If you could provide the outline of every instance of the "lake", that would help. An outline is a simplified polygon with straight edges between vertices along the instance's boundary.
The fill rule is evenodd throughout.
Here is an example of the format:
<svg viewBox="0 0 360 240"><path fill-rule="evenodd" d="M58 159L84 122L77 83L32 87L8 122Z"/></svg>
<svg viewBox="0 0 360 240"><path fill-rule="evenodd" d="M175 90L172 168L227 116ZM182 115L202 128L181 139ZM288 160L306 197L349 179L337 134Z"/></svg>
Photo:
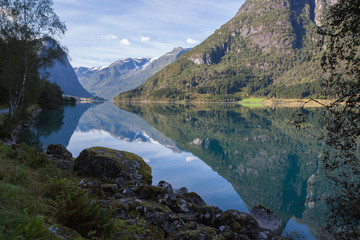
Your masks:
<svg viewBox="0 0 360 240"><path fill-rule="evenodd" d="M191 104L187 105L177 104L121 104L117 106L110 102L95 105L86 103L66 107L62 110L42 112L36 125L22 133L21 140L40 149L46 149L47 145L61 143L76 157L86 147L101 146L137 153L152 167L153 177L153 184L157 184L161 179L171 183L174 188L184 187L199 194L208 205L215 205L223 210L232 209L249 212L251 208L260 204L274 211L282 220L286 232L299 231L308 239L319 238L326 211L326 202L318 200L330 190L324 179L319 172L319 163L324 147L318 139L318 133L320 113L319 109L302 110L308 117L308 127L298 131L290 122L297 108L251 108L233 104Z"/></svg>

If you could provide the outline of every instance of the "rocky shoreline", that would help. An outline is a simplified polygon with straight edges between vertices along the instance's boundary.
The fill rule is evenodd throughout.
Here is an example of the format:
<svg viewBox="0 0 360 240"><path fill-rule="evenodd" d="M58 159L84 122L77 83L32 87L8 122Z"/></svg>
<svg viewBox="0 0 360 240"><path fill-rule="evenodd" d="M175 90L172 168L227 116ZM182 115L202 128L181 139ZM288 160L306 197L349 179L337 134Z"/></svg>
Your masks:
<svg viewBox="0 0 360 240"><path fill-rule="evenodd" d="M188 191L185 187L178 189L173 189L170 183L162 181L156 185L152 185L151 168L142 158L132 153L99 147L84 149L77 158L73 159L71 154L63 145L49 145L47 152L48 156L62 169L82 177L78 185L92 195L100 196L95 201L105 208L111 210L113 214L112 218L121 219L128 225L132 225L142 229L134 233L133 239L282 239L282 222L273 212L261 206L254 207L249 214L234 210L223 211L214 206L208 206L198 194ZM65 239L69 239L69 233L58 229L52 232ZM127 239L121 232L115 239Z"/></svg>

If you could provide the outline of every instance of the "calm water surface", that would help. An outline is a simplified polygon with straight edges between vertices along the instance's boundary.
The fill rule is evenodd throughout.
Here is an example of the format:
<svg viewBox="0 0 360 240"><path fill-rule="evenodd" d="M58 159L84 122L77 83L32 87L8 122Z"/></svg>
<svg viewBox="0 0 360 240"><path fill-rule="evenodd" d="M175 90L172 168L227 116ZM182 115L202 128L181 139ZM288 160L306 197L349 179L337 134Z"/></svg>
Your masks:
<svg viewBox="0 0 360 240"><path fill-rule="evenodd" d="M286 232L299 231L309 240L319 236L321 220L324 216L325 205L314 200L326 193L325 187L314 187L316 181L320 181L318 174L318 163L322 150L322 145L317 141L316 126L320 114L312 110L307 113L310 127L298 132L289 122L295 109L244 108L238 105L222 105L218 104L198 105L138 104L124 104L117 106L110 102L97 105L79 104L74 107L66 107L62 110L45 112L41 114L39 123L23 133L22 139L39 148L45 149L50 144L61 143L69 149L75 157L86 147L100 146L133 152L144 158L153 169L153 184L157 184L162 179L172 184L174 188L185 187L200 194L207 204L217 206L224 210L235 209L246 212L256 205L261 204L275 212L283 221Z"/></svg>

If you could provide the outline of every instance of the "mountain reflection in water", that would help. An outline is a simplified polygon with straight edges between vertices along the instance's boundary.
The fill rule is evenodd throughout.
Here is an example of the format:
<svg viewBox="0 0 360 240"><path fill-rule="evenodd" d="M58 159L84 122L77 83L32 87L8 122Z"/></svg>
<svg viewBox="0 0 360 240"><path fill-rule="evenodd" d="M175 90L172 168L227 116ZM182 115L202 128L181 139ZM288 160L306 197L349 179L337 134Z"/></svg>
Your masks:
<svg viewBox="0 0 360 240"><path fill-rule="evenodd" d="M199 193L209 205L216 205L224 210L235 209L246 211L256 205L261 204L275 212L282 220L287 230L304 231L304 235L311 239L320 232L320 224L325 217L326 207L325 202L314 201L330 191L322 177L318 173L318 163L323 147L317 139L317 126L320 115L315 109L307 111L309 127L299 131L289 124L295 109L280 108L276 109L251 109L232 104L183 105L169 104L121 104L117 107L109 102L95 106L78 104L74 109L66 108L58 113L59 116L42 116L43 120L49 117L54 118L51 132L51 123L44 120L29 130L23 139L44 148L53 143L60 143L66 146L76 157L83 148L94 146L110 147L133 152L138 154L148 161L153 170L154 184L161 180L166 180L177 188L184 186ZM44 132L44 122L47 128Z"/></svg>

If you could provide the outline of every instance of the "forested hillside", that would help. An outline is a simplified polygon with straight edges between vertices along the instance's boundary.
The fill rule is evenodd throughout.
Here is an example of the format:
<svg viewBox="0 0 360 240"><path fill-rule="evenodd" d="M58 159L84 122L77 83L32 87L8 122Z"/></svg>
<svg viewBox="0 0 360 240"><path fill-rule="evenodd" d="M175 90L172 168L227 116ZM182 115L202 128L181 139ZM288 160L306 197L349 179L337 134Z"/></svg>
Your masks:
<svg viewBox="0 0 360 240"><path fill-rule="evenodd" d="M321 22L321 16L328 5L337 2L333 0L329 1L289 0L284 1L276 0L267 1L255 0L247 0L240 9L234 18L224 25L198 46L183 55L174 63L170 65L148 80L144 85L120 95L114 100L202 100L206 101L217 100L226 100L231 101L250 96L260 96L294 98L301 98L311 96L318 97L324 94L320 84L323 74L320 64L321 53L318 43L321 38L317 33L317 27Z"/></svg>

